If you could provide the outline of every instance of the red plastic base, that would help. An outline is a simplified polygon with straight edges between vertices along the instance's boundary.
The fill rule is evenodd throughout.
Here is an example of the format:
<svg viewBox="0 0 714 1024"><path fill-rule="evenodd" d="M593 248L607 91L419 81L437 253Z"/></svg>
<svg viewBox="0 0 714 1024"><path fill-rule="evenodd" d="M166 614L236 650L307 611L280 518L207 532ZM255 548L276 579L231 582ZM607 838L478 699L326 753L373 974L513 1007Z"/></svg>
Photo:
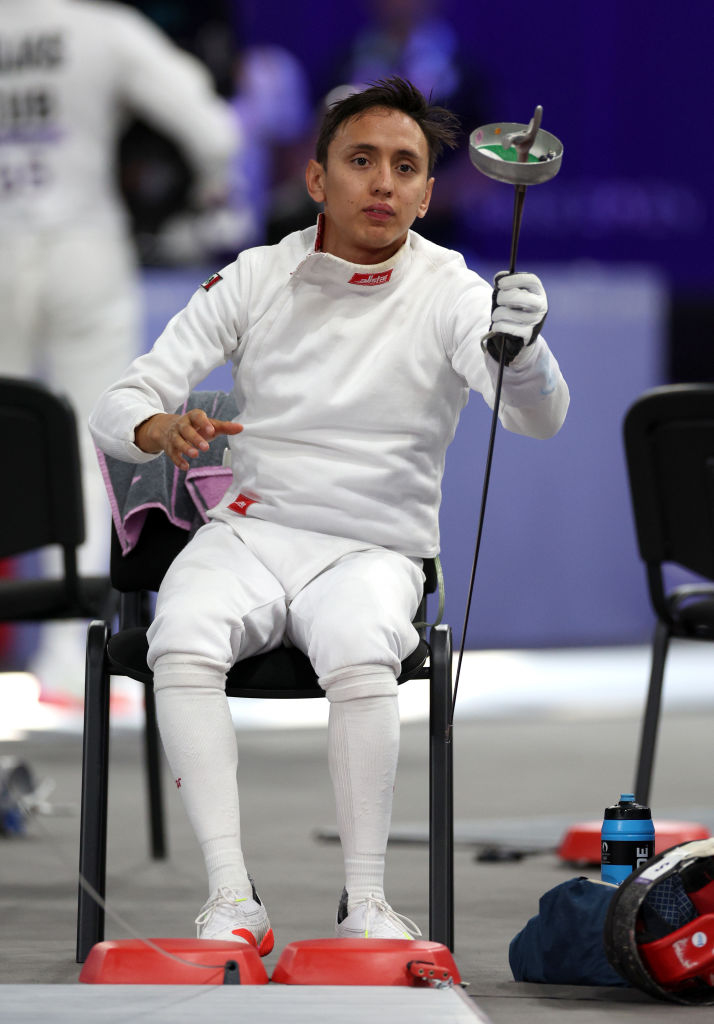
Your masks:
<svg viewBox="0 0 714 1024"><path fill-rule="evenodd" d="M291 985L421 986L452 982L457 985L462 981L450 951L442 944L430 941L391 939L317 939L290 943L282 952L272 976L272 982Z"/></svg>
<svg viewBox="0 0 714 1024"><path fill-rule="evenodd" d="M226 977L226 963L232 961L237 964L241 984L268 984L268 977L257 950L248 944L210 940L163 938L154 938L149 941L173 956L166 956L140 940L126 940L104 941L93 946L81 971L78 981L96 984L164 984L211 985L222 984L227 980L237 984L235 972L230 969Z"/></svg>
<svg viewBox="0 0 714 1024"><path fill-rule="evenodd" d="M599 820L575 823L567 832L557 851L558 856L565 861L576 864L584 864L599 865L601 854L600 836L602 824ZM710 838L710 832L704 825L692 822L673 820L655 820L655 853L658 854L672 847L688 841Z"/></svg>

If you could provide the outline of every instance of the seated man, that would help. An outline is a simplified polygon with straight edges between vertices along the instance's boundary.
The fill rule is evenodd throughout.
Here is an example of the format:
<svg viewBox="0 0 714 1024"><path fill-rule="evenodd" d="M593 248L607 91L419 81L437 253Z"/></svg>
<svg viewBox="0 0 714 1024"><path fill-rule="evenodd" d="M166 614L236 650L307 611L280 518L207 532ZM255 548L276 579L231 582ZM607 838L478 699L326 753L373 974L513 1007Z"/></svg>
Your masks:
<svg viewBox="0 0 714 1024"><path fill-rule="evenodd" d="M141 463L164 451L182 469L220 434L229 435L233 477L228 493L166 573L149 637L162 742L203 853L210 897L197 919L199 937L250 942L264 955L273 947L272 929L244 863L240 840L236 737L225 694L225 673L235 661L289 641L308 655L329 701L328 749L345 870L345 886L336 916L338 937L408 938L419 930L387 904L382 886L399 742L397 679L401 662L419 642L412 623L423 588L422 560L439 552L438 513L445 454L471 387L493 404L499 345L509 336L500 417L505 428L542 439L553 435L563 423L570 396L560 370L539 331L546 311L545 291L535 275L500 276L492 304L492 290L457 254L426 241L410 227L428 212L434 163L444 145L455 146L457 124L449 111L431 106L409 82L391 78L334 104L326 114L306 178L309 195L324 207L315 227L289 234L277 245L250 249L204 283L154 344L99 401L89 422L97 445L115 457ZM226 360L231 362L240 423L212 419L199 409L173 414L193 386ZM501 333L481 346L493 324Z"/></svg>

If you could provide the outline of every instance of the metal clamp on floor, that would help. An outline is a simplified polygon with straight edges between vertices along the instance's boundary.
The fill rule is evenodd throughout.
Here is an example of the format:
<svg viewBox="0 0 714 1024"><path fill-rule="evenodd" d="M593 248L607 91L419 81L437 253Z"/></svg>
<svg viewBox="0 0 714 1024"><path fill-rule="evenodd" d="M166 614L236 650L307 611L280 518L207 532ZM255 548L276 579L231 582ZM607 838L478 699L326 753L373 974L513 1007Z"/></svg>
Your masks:
<svg viewBox="0 0 714 1024"><path fill-rule="evenodd" d="M406 966L409 974L418 980L423 982L431 987L438 988L453 987L453 978L451 974L447 969L439 968L433 962L427 961L409 961Z"/></svg>

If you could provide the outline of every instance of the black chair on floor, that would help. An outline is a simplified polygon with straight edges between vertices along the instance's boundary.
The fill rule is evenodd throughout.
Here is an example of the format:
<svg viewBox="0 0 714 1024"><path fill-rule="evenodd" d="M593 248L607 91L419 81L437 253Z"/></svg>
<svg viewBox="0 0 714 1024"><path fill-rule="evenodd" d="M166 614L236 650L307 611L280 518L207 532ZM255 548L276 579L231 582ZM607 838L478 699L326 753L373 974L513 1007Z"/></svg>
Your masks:
<svg viewBox="0 0 714 1024"><path fill-rule="evenodd" d="M109 695L111 675L126 675L145 684L147 752L153 856L165 856L163 815L159 779L159 749L151 673L146 663L149 592L156 591L169 564L188 539L188 533L171 524L161 510L150 510L136 546L123 558L115 534L111 560L111 581L120 594L119 631L112 636L108 621L92 621L88 632L82 781L79 870L83 878L103 899L106 886L107 804L109 757ZM430 790L429 888L429 937L453 950L453 748L448 731L452 702L451 631L447 624L430 627L420 627L421 640L416 650L403 664L399 682L416 678L430 680L429 782ZM233 697L289 699L324 697L307 657L292 648L283 648L238 662L228 674L227 694ZM76 962L84 962L92 946L104 939L104 913L99 903L79 883ZM438 590L436 562L425 563L427 594ZM417 619L425 619L426 601L424 597Z"/></svg>
<svg viewBox="0 0 714 1024"><path fill-rule="evenodd" d="M0 377L0 435L4 440L4 495L0 507L0 558L29 554L51 545L62 547L63 574L56 578L43 575L40 566L32 577L0 579L0 621L8 623L33 622L108 617L112 615L113 593L108 575L86 577L79 574L77 564L77 548L85 539L83 496L76 418L70 403L41 384L21 379Z"/></svg>
<svg viewBox="0 0 714 1024"><path fill-rule="evenodd" d="M671 637L714 641L714 384L680 384L651 389L635 401L624 419L624 442L639 552L646 565L650 599L657 618L653 642L650 682L643 719L634 791L638 802L648 804L660 713L662 684L669 643ZM666 583L667 564L682 568L703 579L675 586Z"/></svg>

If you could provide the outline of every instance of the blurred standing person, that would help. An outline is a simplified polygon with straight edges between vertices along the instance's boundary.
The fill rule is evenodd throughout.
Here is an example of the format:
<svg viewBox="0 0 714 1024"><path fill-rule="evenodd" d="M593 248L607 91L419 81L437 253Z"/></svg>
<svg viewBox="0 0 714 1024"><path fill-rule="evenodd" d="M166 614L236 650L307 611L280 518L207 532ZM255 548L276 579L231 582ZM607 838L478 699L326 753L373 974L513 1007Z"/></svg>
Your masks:
<svg viewBox="0 0 714 1024"><path fill-rule="evenodd" d="M136 258L118 185L117 137L132 114L140 116L177 141L194 173L194 202L205 204L224 198L229 164L238 145L238 130L229 108L214 92L208 72L195 58L178 48L143 15L119 3L76 0L0 0L0 372L6 375L44 379L54 390L66 394L75 406L80 434L88 538L80 553L80 569L85 573L106 571L110 520L106 497L86 422L97 393L109 384L140 349L140 294ZM42 640L30 666L46 688L82 692L84 627L55 623L43 629Z"/></svg>

